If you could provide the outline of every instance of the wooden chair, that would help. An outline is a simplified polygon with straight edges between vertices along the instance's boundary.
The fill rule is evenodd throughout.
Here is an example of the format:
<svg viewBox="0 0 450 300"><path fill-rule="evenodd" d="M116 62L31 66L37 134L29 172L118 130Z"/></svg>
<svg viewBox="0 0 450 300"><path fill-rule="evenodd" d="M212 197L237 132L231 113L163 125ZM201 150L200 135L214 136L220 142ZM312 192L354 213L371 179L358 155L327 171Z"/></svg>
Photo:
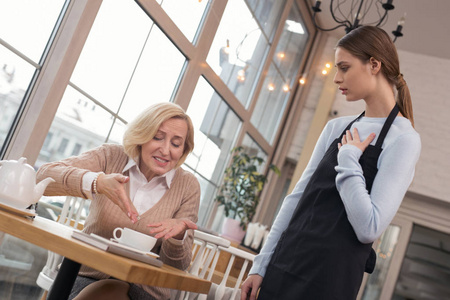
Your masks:
<svg viewBox="0 0 450 300"><path fill-rule="evenodd" d="M195 229L194 233L193 258L190 266L188 270L189 273L204 279L211 280L213 275L213 271L217 263L220 252L219 247L226 248L230 246L231 242L224 238ZM198 296L202 299L202 295L181 291L172 290L172 295L171 299L176 300L183 300L192 299Z"/></svg>
<svg viewBox="0 0 450 300"><path fill-rule="evenodd" d="M177 291L171 299L180 300L231 300L240 299L240 286L250 264L254 260L255 254L230 246L230 241L220 237L211 235L200 231L194 231L193 260L189 270L190 273L213 282L212 286L208 294L200 294ZM218 245L222 243L226 245Z"/></svg>
<svg viewBox="0 0 450 300"><path fill-rule="evenodd" d="M256 255L243 250L239 249L235 247L219 247L219 251L230 254L231 255L225 272L223 275L222 280L217 287L214 283L208 295L205 299L224 300L229 300L240 299L240 286L243 278L251 261L252 263ZM227 282L229 281L230 273L232 269L235 262L235 258L239 258L243 259L243 263L240 267L240 271L233 288L227 287Z"/></svg>
<svg viewBox="0 0 450 300"><path fill-rule="evenodd" d="M60 215L58 216L57 222L76 229L81 230L83 229L83 225L81 221L81 213L85 206L86 201L90 201L89 200L77 197L67 196ZM45 290L43 295L41 299L43 300L46 299L48 291L49 291L58 272L59 266L61 264L63 257L60 255L50 251L48 251L48 256L46 264L42 270L39 274L36 282L38 286Z"/></svg>

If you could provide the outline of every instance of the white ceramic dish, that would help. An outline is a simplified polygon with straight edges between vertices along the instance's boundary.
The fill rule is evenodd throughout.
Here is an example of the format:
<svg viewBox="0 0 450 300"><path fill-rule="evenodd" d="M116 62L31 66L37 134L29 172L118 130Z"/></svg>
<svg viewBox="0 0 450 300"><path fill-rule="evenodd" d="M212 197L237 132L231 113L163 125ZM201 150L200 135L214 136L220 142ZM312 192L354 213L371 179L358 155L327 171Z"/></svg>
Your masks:
<svg viewBox="0 0 450 300"><path fill-rule="evenodd" d="M111 241L118 245L119 245L124 248L127 249L144 254L151 256L155 258L159 258L159 255L155 253L148 251L143 251L133 247L128 246L124 244L120 243L116 240L113 238L111 238Z"/></svg>

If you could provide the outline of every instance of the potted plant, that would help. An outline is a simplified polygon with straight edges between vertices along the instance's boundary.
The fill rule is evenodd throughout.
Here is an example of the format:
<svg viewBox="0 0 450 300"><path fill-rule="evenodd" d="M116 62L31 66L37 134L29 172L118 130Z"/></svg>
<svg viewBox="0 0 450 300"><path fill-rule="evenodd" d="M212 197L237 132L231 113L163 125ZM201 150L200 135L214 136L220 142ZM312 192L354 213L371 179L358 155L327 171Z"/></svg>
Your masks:
<svg viewBox="0 0 450 300"><path fill-rule="evenodd" d="M252 219L256 211L259 200L260 194L267 180L266 175L259 172L256 168L264 162L263 158L256 156L251 156L246 153L244 147L240 146L232 149L231 153L233 154L231 164L226 168L224 178L215 200L224 206L224 213L226 218L222 230L222 234L236 241L241 242L248 224ZM279 175L281 171L274 165L271 164L269 168ZM229 231L233 229L240 231L235 235Z"/></svg>

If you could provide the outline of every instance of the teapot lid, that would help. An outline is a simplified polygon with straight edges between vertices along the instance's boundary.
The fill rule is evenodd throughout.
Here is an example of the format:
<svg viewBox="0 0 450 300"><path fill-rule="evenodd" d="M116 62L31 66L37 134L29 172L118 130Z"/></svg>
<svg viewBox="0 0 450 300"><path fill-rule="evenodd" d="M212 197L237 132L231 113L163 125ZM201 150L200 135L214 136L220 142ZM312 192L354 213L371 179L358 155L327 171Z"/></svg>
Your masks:
<svg viewBox="0 0 450 300"><path fill-rule="evenodd" d="M33 167L31 165L27 164L27 158L23 157L22 157L17 160L18 161L14 160L8 160L0 161L3 163L9 165L16 165L16 166L20 165L28 169L35 171Z"/></svg>

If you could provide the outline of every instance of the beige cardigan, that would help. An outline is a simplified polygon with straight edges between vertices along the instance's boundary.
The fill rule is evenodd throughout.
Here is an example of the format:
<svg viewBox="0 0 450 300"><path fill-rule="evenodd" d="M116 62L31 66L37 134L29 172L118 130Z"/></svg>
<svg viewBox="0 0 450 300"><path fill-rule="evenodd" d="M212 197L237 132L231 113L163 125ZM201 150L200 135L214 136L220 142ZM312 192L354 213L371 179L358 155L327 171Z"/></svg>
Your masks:
<svg viewBox="0 0 450 300"><path fill-rule="evenodd" d="M84 231L88 233L95 233L107 238L111 238L115 227L128 227L148 234L147 224L170 218L187 218L195 223L198 219L198 214L200 194L200 186L194 175L178 167L173 180L171 186L158 203L140 216L140 220L134 225L129 219L115 204L103 195L96 195L95 199L91 202L89 214L85 223ZM49 184L44 194L47 196L68 195L87 198L82 189L82 177L88 171L109 173L121 173L128 161L128 156L124 153L122 145L107 144L82 154L77 157L73 157L57 162L45 164L37 171L37 182L47 177L52 177L57 182ZM165 240L159 239L152 251L159 254L163 262L183 270L189 266L192 254L193 232L189 229L187 237L181 245L172 239ZM146 286L141 287L156 299L168 299L170 295L169 289ZM110 276L85 266L81 267L80 275L101 279Z"/></svg>

